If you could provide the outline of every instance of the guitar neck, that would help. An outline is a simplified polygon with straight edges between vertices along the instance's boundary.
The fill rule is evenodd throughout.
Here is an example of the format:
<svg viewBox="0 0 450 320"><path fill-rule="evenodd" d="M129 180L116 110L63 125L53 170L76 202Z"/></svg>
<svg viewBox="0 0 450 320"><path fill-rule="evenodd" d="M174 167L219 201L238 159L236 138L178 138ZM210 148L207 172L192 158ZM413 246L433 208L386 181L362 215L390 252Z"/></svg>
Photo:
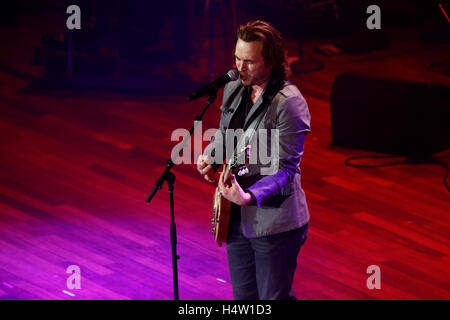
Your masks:
<svg viewBox="0 0 450 320"><path fill-rule="evenodd" d="M228 178L229 173L230 169L230 166L226 164L224 164L224 169L223 182L227 182L226 181Z"/></svg>
<svg viewBox="0 0 450 320"><path fill-rule="evenodd" d="M224 175L223 176L223 182L227 181L227 178L228 180L230 174L230 170L232 170L236 173L239 169L239 175L242 175L242 170L244 169L246 170L243 174L248 173L248 169L247 167L250 156L250 145L248 145L240 152L232 157L230 161L224 163L223 168Z"/></svg>

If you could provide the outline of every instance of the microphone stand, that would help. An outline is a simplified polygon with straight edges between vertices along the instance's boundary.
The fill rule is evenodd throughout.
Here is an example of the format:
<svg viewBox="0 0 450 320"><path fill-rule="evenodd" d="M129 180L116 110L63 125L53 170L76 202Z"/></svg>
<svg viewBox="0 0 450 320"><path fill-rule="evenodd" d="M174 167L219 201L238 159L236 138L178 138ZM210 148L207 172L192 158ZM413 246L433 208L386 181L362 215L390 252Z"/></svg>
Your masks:
<svg viewBox="0 0 450 320"><path fill-rule="evenodd" d="M162 188L164 181L167 181L170 195L170 210L171 214L170 235L172 254L173 278L174 300L179 300L178 279L178 275L177 262L180 258L176 251L177 240L174 207L174 192L175 174L170 171L174 165L174 161L179 157L180 153L187 144L188 138L189 140L198 124L202 119L208 108L215 101L219 87L215 89L209 92L209 97L205 107L200 115L195 116L194 120L194 124L191 128L188 135L184 137L183 141L175 155L173 161L170 157L167 161L166 166L162 174L157 180L146 201L150 203L158 190Z"/></svg>

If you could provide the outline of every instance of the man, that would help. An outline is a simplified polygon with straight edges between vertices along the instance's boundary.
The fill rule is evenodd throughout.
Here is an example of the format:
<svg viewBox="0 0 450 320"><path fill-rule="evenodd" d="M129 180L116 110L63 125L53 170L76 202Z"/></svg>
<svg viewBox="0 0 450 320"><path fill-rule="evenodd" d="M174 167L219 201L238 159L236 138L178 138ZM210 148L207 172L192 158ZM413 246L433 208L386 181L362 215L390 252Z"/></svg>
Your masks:
<svg viewBox="0 0 450 320"><path fill-rule="evenodd" d="M278 132L278 140L273 147L274 139L265 145L260 135L256 134L251 138L251 147L264 145L270 151L273 159L277 158L277 167L269 174L264 174L263 165L259 162L250 164L248 174L241 177L231 176L230 181L223 183L223 171L218 184L221 195L233 203L227 246L228 259L234 298L240 300L295 299L292 287L299 251L306 239L309 222L309 214L304 192L301 187L299 165L303 150L305 136L310 130L310 116L306 102L297 87L286 81L287 63L280 33L269 23L262 21L252 21L237 30L234 56L240 79L227 84L224 90L220 127L215 137L207 149L216 151L224 148L231 128L248 130L254 125L257 133L264 130ZM207 181L213 182L215 173L223 160L213 158L215 152L206 153L198 158L197 168ZM225 150L225 154L229 156L233 150Z"/></svg>

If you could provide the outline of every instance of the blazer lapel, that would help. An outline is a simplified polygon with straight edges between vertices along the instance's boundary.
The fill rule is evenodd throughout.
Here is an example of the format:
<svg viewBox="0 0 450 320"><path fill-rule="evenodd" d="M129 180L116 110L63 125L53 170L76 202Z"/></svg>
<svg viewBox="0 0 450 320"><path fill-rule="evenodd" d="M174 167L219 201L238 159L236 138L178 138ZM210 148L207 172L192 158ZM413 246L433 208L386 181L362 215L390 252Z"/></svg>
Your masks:
<svg viewBox="0 0 450 320"><path fill-rule="evenodd" d="M263 94L261 94L261 95L252 107L249 112L245 120L244 126L244 130L246 129L251 122L250 120L255 118L253 117L260 113L258 112L261 108L263 100Z"/></svg>
<svg viewBox="0 0 450 320"><path fill-rule="evenodd" d="M258 99L252 107L249 112L246 118L244 126L244 130L248 127L252 120L262 111L264 103L263 103L266 98L266 92L268 89L272 84L271 83L271 79L266 86Z"/></svg>
<svg viewBox="0 0 450 320"><path fill-rule="evenodd" d="M266 104L271 104L274 97L284 85L284 81L281 80L277 81L270 79L268 83L264 89L262 93L249 112L246 118L244 126L244 131L248 128L250 124L260 113L264 111L268 105Z"/></svg>

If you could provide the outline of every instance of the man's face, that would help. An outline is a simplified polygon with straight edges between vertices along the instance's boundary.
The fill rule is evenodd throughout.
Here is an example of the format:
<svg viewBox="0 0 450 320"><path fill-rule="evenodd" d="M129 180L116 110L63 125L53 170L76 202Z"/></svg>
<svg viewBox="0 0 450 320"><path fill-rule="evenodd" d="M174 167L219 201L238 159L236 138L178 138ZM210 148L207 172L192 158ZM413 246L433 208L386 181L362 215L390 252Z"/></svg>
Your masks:
<svg viewBox="0 0 450 320"><path fill-rule="evenodd" d="M272 69L272 68L265 65L264 59L262 55L262 43L259 41L246 42L238 38L235 49L235 60L237 68L240 74L240 78L245 86L256 85L261 85L269 79Z"/></svg>

